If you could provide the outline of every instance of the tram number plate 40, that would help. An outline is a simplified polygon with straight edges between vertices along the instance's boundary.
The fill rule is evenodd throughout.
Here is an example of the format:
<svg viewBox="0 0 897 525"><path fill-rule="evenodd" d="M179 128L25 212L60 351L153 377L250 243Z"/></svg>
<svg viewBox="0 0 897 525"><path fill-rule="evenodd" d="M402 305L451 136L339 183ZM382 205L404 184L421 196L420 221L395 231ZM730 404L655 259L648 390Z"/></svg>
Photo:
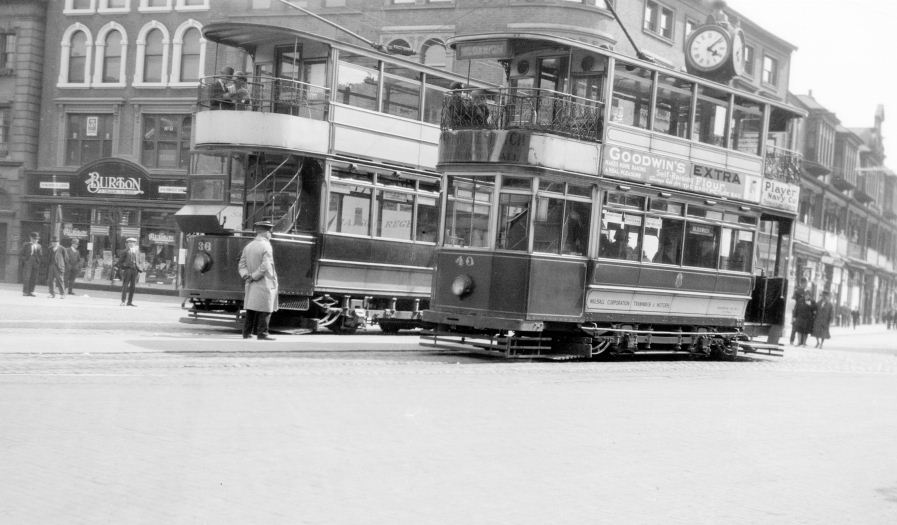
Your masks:
<svg viewBox="0 0 897 525"><path fill-rule="evenodd" d="M458 256L455 260L456 265L460 267L471 267L475 265L474 257L470 256Z"/></svg>

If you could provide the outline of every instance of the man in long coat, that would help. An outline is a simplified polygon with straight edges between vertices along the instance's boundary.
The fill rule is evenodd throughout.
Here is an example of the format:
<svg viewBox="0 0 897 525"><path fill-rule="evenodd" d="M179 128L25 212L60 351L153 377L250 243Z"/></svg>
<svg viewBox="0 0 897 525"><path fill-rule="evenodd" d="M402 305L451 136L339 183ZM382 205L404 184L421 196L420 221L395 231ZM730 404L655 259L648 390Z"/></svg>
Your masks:
<svg viewBox="0 0 897 525"><path fill-rule="evenodd" d="M80 257L79 246L80 240L72 237L70 246L65 249L66 259L65 285L67 293L72 295L74 294L73 287L75 281L80 270Z"/></svg>
<svg viewBox="0 0 897 525"><path fill-rule="evenodd" d="M244 339L250 338L253 333L257 335L258 340L275 340L268 335L268 328L271 314L278 310L278 282L270 239L272 235L273 224L269 221L260 221L255 224L256 235L255 239L245 246L241 254L238 271L245 283L244 300L244 306L246 313L242 334Z"/></svg>
<svg viewBox="0 0 897 525"><path fill-rule="evenodd" d="M35 297L34 291L39 270L44 253L43 249L39 242L39 235L36 231L30 234L28 242L24 243L20 253L20 260L22 268L23 290L23 296Z"/></svg>
<svg viewBox="0 0 897 525"><path fill-rule="evenodd" d="M66 270L66 258L65 249L59 245L58 239L53 237L48 252L48 285L49 297L55 297L55 290L58 286L61 300L65 298L66 292L64 284L64 278Z"/></svg>
<svg viewBox="0 0 897 525"><path fill-rule="evenodd" d="M830 294L827 290L822 293L822 300L817 306L815 317L813 322L812 335L817 339L816 348L822 348L825 340L831 337L829 329L833 316L833 307L830 301Z"/></svg>

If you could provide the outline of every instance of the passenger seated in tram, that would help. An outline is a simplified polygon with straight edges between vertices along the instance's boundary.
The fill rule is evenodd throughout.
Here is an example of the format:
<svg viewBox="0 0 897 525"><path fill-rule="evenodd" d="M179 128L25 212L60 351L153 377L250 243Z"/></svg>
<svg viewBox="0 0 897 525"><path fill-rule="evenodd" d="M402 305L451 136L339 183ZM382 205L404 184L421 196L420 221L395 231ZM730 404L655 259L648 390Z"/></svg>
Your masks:
<svg viewBox="0 0 897 525"><path fill-rule="evenodd" d="M623 227L616 229L609 229L602 234L601 243L599 250L599 256L616 259L627 260L632 259L632 249L628 246L627 232ZM611 235L613 238L611 241Z"/></svg>
<svg viewBox="0 0 897 525"><path fill-rule="evenodd" d="M657 253L655 254L652 262L664 264L678 264L679 256L679 239L672 235L666 234L668 235L661 235L661 246Z"/></svg>

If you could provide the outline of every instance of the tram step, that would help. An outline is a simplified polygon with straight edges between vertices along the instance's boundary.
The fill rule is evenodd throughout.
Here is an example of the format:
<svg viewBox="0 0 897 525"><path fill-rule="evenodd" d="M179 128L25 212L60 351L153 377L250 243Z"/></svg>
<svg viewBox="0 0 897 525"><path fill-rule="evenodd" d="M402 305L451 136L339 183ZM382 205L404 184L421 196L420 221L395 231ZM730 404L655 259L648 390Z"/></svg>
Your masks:
<svg viewBox="0 0 897 525"><path fill-rule="evenodd" d="M772 344L759 342L741 341L737 344L739 344L743 353L764 353L770 355L782 357L784 353L784 346L779 344Z"/></svg>

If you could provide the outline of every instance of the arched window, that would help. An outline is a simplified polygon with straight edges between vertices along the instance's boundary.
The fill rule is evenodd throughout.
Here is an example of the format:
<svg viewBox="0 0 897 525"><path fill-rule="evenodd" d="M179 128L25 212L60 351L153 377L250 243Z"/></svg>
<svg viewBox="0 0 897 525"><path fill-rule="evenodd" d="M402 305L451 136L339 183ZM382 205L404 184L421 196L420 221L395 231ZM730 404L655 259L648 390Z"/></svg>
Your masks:
<svg viewBox="0 0 897 525"><path fill-rule="evenodd" d="M122 80L122 34L118 31L110 31L106 36L104 44L101 78L101 83L120 83Z"/></svg>
<svg viewBox="0 0 897 525"><path fill-rule="evenodd" d="M201 34L202 26L198 21L191 19L180 25L174 33L172 41L172 70L170 84L177 86L194 86L202 74L205 56L206 41Z"/></svg>
<svg viewBox="0 0 897 525"><path fill-rule="evenodd" d="M87 34L81 30L72 35L68 57L68 73L67 82L71 84L81 84L86 83L87 77L87 49L89 40Z"/></svg>
<svg viewBox="0 0 897 525"><path fill-rule="evenodd" d="M157 21L152 21L144 26L140 31L136 40L136 59L134 80L133 84L137 87L166 85L169 80L169 33L165 26Z"/></svg>
<svg viewBox="0 0 897 525"><path fill-rule="evenodd" d="M430 39L423 44L422 51L422 62L427 65L435 67L446 67L447 65L445 44L441 41L437 39Z"/></svg>
<svg viewBox="0 0 897 525"><path fill-rule="evenodd" d="M200 35L199 30L192 28L185 32L181 50L180 81L196 81L199 79L200 59Z"/></svg>
<svg viewBox="0 0 897 525"><path fill-rule="evenodd" d="M149 83L161 83L162 81L164 63L163 36L161 30L152 30L146 35L144 56L143 75L143 81Z"/></svg>

